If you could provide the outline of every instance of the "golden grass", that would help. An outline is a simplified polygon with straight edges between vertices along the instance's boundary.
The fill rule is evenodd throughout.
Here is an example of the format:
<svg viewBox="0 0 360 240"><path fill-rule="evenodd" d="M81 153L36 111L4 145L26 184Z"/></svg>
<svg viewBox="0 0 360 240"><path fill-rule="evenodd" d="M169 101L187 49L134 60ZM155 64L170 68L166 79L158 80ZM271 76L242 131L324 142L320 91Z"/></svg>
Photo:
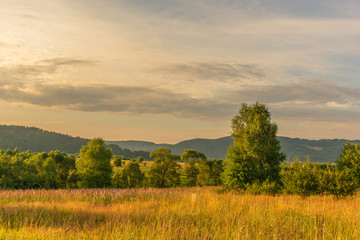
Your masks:
<svg viewBox="0 0 360 240"><path fill-rule="evenodd" d="M297 196L282 195L274 197L270 196L230 193L218 194L219 188L204 188L172 189L122 189L57 190L32 190L0 191L0 239L156 239L290 239L360 239L359 222L360 224L360 197L355 197L342 200L336 200L328 196L315 196L304 199Z"/></svg>

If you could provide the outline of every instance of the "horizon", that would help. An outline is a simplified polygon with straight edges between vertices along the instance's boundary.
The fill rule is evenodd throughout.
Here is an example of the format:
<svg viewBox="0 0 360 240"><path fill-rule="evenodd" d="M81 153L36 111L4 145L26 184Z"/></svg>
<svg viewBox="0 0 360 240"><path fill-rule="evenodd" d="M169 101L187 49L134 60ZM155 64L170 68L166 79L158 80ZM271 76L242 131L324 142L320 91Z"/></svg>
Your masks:
<svg viewBox="0 0 360 240"><path fill-rule="evenodd" d="M217 139L230 134L231 119L236 115L243 102L250 104L258 101L266 105L278 127L278 135L306 139L341 139L356 140L360 134L360 68L360 31L360 2L355 0L341 2L333 0L319 1L272 0L266 1L205 1L155 0L150 2L143 0L126 1L122 0L87 1L55 0L5 0L0 2L0 92L1 124L16 125L27 125L89 139L100 137L109 141L121 139L146 139L152 142L173 143L195 138Z"/></svg>
<svg viewBox="0 0 360 240"><path fill-rule="evenodd" d="M176 142L155 142L150 140L138 139L118 139L110 140L101 138L106 142L132 142L130 141L139 142L146 142L158 144L164 144L175 145L182 142L192 140L202 139L207 140L215 140L223 138L231 137L231 135L227 135L229 136L225 136L214 138L203 138L197 137L188 139L184 139ZM78 137L83 139L90 140L98 137L87 138L80 136L76 136L69 134L61 132L51 131L53 130L44 129L32 126L14 125L0 125L1 126L9 126L31 128L36 128L44 131L58 133L56 134L68 135L71 137L77 138ZM356 141L360 141L360 138L358 139L332 138L321 138L315 139L303 138L295 137L283 136L277 135L277 137L286 138L315 141L328 140L343 140Z"/></svg>

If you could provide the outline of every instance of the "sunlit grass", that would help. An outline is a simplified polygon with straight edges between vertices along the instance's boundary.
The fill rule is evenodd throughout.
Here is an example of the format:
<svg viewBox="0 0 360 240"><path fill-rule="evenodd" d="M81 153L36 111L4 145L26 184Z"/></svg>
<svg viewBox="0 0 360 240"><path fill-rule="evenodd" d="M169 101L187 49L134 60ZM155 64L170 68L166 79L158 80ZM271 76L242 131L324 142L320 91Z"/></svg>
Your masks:
<svg viewBox="0 0 360 240"><path fill-rule="evenodd" d="M315 196L304 199L297 196L282 195L274 197L270 196L229 193L218 194L219 188L191 188L189 189L135 189L119 190L115 189L101 190L32 190L0 191L0 239L360 239L359 225L360 219L360 197L355 197L342 200L336 200L328 196Z"/></svg>

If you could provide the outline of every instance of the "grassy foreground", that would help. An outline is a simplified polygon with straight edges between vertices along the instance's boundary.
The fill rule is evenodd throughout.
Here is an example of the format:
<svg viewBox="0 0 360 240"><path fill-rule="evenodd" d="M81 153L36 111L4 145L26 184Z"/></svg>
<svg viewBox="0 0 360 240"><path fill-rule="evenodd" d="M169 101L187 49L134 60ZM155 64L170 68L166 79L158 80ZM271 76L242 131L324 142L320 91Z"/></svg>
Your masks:
<svg viewBox="0 0 360 240"><path fill-rule="evenodd" d="M189 189L138 189L120 190L116 189L100 190L36 190L0 191L0 239L151 239L201 239L205 240L218 239L360 239L360 197L342 200L335 200L331 197L325 196L316 196L305 199L295 196L269 196L228 193L218 194L219 188L191 188Z"/></svg>

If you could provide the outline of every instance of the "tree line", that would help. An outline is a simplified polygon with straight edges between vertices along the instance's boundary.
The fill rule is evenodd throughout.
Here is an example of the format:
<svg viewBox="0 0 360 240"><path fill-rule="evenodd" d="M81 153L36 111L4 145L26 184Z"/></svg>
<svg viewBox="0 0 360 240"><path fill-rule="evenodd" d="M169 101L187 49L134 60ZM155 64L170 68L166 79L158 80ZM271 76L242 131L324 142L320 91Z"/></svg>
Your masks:
<svg viewBox="0 0 360 240"><path fill-rule="evenodd" d="M151 152L150 156L153 160L149 171L145 172L141 172L140 165L145 159L141 156L135 159L117 155L113 156L112 149L107 147L102 139L97 138L90 141L81 148L78 160L75 155L57 151L46 152L38 153L32 153L31 151L21 152L17 149L11 150L0 150L0 188L5 189L34 189L43 188L47 189L64 188L99 188L110 187L121 188L144 187L156 187L163 188L168 187L191 186L217 186L222 184L220 178L223 170L222 160L215 160L207 159L204 155L193 150L185 150L181 156L172 154L169 148L159 148ZM180 161L184 162L184 168L178 163ZM124 166L124 160L128 160Z"/></svg>
<svg viewBox="0 0 360 240"><path fill-rule="evenodd" d="M117 155L113 156L113 150L106 145L102 139L98 138L93 139L81 148L78 159L73 155L58 151L45 152L36 154L29 151L21 152L17 149L4 151L0 149L0 187L4 189L55 188L97 188L112 187L116 188L155 187L163 188L170 187L201 186L224 186L224 189L255 193L275 194L280 193L297 194L304 197L315 194L327 194L341 197L354 194L359 187L360 179L360 149L358 143L346 143L338 159L336 164L316 164L309 161L302 162L295 158L293 162L284 162L286 157L281 151L279 142L276 137L277 131L277 125L271 121L271 114L266 106L259 103L251 105L243 104L239 112L232 120L232 136L235 144L228 148L226 160L209 159L203 154L191 149L185 149L181 156L173 154L169 148L158 148L151 152L149 156L153 161L148 171L142 172L140 164L145 160L143 156L130 160L122 167L125 157Z"/></svg>

